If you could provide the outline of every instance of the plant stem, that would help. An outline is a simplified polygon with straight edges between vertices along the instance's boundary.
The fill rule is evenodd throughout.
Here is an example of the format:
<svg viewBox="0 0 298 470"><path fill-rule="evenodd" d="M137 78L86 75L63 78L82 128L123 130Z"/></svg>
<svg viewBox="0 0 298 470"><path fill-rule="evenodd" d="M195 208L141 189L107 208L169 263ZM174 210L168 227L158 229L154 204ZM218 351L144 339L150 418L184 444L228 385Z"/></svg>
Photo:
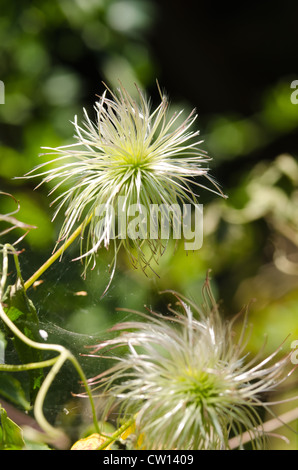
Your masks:
<svg viewBox="0 0 298 470"><path fill-rule="evenodd" d="M55 252L53 254L31 277L24 283L24 287L26 291L45 271L63 254L63 253L73 242L80 234L81 233L83 224L81 224L75 231L67 241Z"/></svg>
<svg viewBox="0 0 298 470"><path fill-rule="evenodd" d="M104 442L104 443L100 445L97 449L98 450L103 450L105 449L113 442L118 438L134 423L135 419L135 416L128 421L126 422L111 435L113 436L108 437Z"/></svg>
<svg viewBox="0 0 298 470"><path fill-rule="evenodd" d="M73 233L57 251L53 253L53 255L34 273L24 284L25 291L45 272L63 253L75 240L82 232L86 225L91 221L92 215L91 215L88 220L83 222Z"/></svg>
<svg viewBox="0 0 298 470"><path fill-rule="evenodd" d="M53 365L57 360L57 358L56 357L51 359L33 363L19 364L15 365L11 364L0 364L0 371L15 372L32 370L33 369L48 367Z"/></svg>
<svg viewBox="0 0 298 470"><path fill-rule="evenodd" d="M41 387L37 395L34 410L35 415L37 420L43 429L51 435L56 435L57 431L48 422L44 416L43 411L43 404L49 388L57 374L66 360L71 362L77 371L84 385L90 402L93 418L94 425L97 433L100 433L95 407L91 391L84 373L79 363L69 350L60 345L54 344L46 344L35 342L22 333L8 317L0 302L0 317L12 332L22 341L30 347L41 350L49 350L58 352L59 356L49 360L36 363L31 363L20 365L1 365L0 370L4 370L17 371L34 369L39 367L52 366ZM88 220L83 222L57 251L23 284L24 290L26 290L54 263L82 232L85 226L91 221L92 214ZM3 264L3 271L0 283L0 301L3 294L7 276L8 264L8 259L7 255L10 245L5 245L4 249ZM13 251L18 277L22 280L21 276L19 262L13 247L11 247Z"/></svg>
<svg viewBox="0 0 298 470"><path fill-rule="evenodd" d="M58 352L59 356L47 361L43 361L39 363L41 368L44 364L53 366L46 377L37 395L34 407L35 416L37 421L46 432L51 435L57 435L57 430L48 423L43 413L43 404L49 388L57 374L66 360L70 360L76 369L86 389L91 406L94 425L98 433L100 433L96 415L95 405L94 404L92 394L83 371L80 365L74 356L63 346L56 344L46 344L35 342L23 334L8 317L0 302L0 317L12 332L22 341L30 347L41 350L54 351ZM27 370L37 367L37 363L23 364L19 370Z"/></svg>
<svg viewBox="0 0 298 470"><path fill-rule="evenodd" d="M298 419L298 407L295 408L280 415L276 418L271 419L256 428L262 433L271 433L281 427L297 419ZM229 441L229 446L231 449L235 449L244 444L251 441L251 432L247 431L242 434L243 435L233 437Z"/></svg>

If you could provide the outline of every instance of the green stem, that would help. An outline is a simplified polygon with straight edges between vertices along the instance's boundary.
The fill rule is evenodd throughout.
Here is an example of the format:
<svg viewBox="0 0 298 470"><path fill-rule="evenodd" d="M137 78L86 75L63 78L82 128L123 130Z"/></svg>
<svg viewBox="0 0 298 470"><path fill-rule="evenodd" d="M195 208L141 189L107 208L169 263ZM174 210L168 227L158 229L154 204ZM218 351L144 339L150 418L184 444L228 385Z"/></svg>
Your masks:
<svg viewBox="0 0 298 470"><path fill-rule="evenodd" d="M1 365L0 370L12 370L16 371L33 369L39 367L52 366L48 374L43 382L37 395L34 407L35 416L40 425L49 435L57 435L57 430L50 425L44 416L43 411L43 406L46 395L55 377L67 359L71 362L77 371L85 387L90 403L96 432L100 434L99 426L97 419L95 406L90 388L84 373L77 359L64 347L56 344L46 344L35 342L22 333L9 318L6 314L0 302L0 317L12 332L22 341L30 347L41 350L49 350L58 352L59 356L49 360L36 363L24 364L19 366L11 365ZM54 263L82 232L85 226L91 221L92 214L88 220L83 222L57 251L33 274L29 280L24 283L24 289L26 290ZM5 245L3 253L3 270L0 285L0 300L3 294L7 276L8 264L8 249L11 245ZM12 246L18 276L21 280L20 268L17 256Z"/></svg>
<svg viewBox="0 0 298 470"><path fill-rule="evenodd" d="M98 433L100 433L96 412L95 405L92 394L85 375L79 363L76 359L71 353L68 357L68 358L76 369L78 374L80 377L84 386L88 396L91 408L95 430Z"/></svg>
<svg viewBox="0 0 298 470"><path fill-rule="evenodd" d="M45 272L63 253L74 241L81 233L83 228L86 224L86 222L84 222L74 231L74 232L60 248L37 270L24 284L25 291L26 290ZM87 222L87 224L91 219L91 217Z"/></svg>
<svg viewBox="0 0 298 470"><path fill-rule="evenodd" d="M86 389L90 401L92 412L94 425L96 429L96 432L100 433L96 413L95 407L91 391L88 385L87 380L81 367L77 360L67 349L60 345L54 344L46 344L35 342L23 334L8 317L3 309L2 305L0 303L0 317L12 332L22 341L30 347L36 349L49 351L49 350L58 352L59 356L48 361L39 362L41 368L43 363L46 362L46 365L53 365L52 369L49 372L41 386L35 401L34 410L35 416L37 421L44 430L51 435L57 435L57 430L48 423L43 413L43 404L49 388L58 372L66 360L70 360L76 369ZM37 367L37 363L27 364L28 369L33 368L33 365ZM22 370L26 370L26 364L23 364Z"/></svg>
<svg viewBox="0 0 298 470"><path fill-rule="evenodd" d="M43 406L45 398L50 387L55 377L68 357L68 351L64 350L56 359L55 363L47 375L42 384L36 398L34 406L34 411L35 417L37 421L43 430L50 436L57 436L57 430L50 425L46 419L43 413Z"/></svg>
<svg viewBox="0 0 298 470"><path fill-rule="evenodd" d="M103 450L107 448L110 444L116 440L134 423L135 419L135 416L128 421L126 422L111 435L113 436L108 437L104 442L104 443L100 445L97 449L98 450Z"/></svg>
<svg viewBox="0 0 298 470"><path fill-rule="evenodd" d="M57 360L57 358L56 357L51 359L33 363L21 364L14 365L12 364L0 364L0 371L14 372L23 371L27 371L29 370L41 368L48 367L52 366Z"/></svg>

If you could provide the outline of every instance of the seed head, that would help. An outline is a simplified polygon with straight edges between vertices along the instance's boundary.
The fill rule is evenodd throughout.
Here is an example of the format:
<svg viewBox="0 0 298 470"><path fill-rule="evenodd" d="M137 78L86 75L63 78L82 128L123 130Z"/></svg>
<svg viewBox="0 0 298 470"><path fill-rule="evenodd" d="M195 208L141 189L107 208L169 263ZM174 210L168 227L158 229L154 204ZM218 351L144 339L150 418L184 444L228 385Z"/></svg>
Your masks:
<svg viewBox="0 0 298 470"><path fill-rule="evenodd" d="M140 442L144 449L175 449L180 450L193 449L228 449L230 436L240 436L245 431L249 431L254 448L262 448L264 444L264 434L261 427L263 423L257 410L268 405L261 397L274 388L285 378L284 369L289 360L289 356L273 363L277 351L267 358L259 361L258 357L247 363L244 352L244 329L239 342L233 342L233 321L223 321L220 316L207 280L203 291L206 302L202 309L176 295L179 310L170 308L171 315L164 317L155 313L139 314L142 318L138 321L126 322L115 326L112 331L122 331L120 335L96 346L92 354L96 356L100 350L111 350L116 364L90 381L94 388L94 392L107 399L106 417L114 411L119 414L120 421L136 416L136 442ZM127 352L117 357L114 352L117 347L125 347Z"/></svg>
<svg viewBox="0 0 298 470"><path fill-rule="evenodd" d="M130 206L135 205L149 208L150 204L170 206L185 201L196 203L196 196L193 191L193 187L206 187L195 178L203 177L213 184L215 193L222 193L208 173L207 163L210 159L198 146L203 142L198 139L199 131L194 132L190 129L196 118L194 110L180 125L182 110L168 118L168 99L161 93L161 102L155 110L151 111L150 103L137 87L138 99L133 99L121 84L116 94L107 89L95 104L96 122L92 122L84 109L85 122L80 127L76 116L74 121L77 143L52 149L45 155L55 155L54 159L37 167L26 176L43 178L41 183L57 182L49 194L59 190L59 194L52 203L57 206L54 218L63 210L65 218L59 236L59 242L68 239L75 225L83 222L83 228L87 233L80 257L95 262L95 255L102 245L108 250L113 239L115 249L115 259L120 246L124 246L135 266L140 266L144 269L149 266L152 258L158 259L164 248L162 240L143 236L132 238L113 233L110 207L116 215L119 211L119 203L121 199L121 211L127 214ZM47 170L43 167L50 163L51 167ZM109 91L112 98L106 97ZM101 217L105 211L105 218Z"/></svg>

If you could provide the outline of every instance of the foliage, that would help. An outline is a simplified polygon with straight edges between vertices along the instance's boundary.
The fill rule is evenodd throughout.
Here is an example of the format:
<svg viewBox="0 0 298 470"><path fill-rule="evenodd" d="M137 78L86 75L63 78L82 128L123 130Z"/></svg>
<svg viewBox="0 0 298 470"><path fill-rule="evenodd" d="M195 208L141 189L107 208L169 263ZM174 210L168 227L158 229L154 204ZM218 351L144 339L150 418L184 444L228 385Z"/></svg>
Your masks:
<svg viewBox="0 0 298 470"><path fill-rule="evenodd" d="M198 302L200 289L211 266L215 296L222 301L222 312L228 318L253 299L249 316L254 332L246 348L253 355L264 356L282 346L289 354L292 341L297 338L298 289L297 289L297 107L290 101L292 80L297 79L293 69L294 46L289 34L279 34L286 25L280 23L280 11L276 12L277 23L261 16L261 21L255 18L256 30L261 25L261 37L251 35L254 25L242 28L244 16L250 18L256 13L254 5L241 13L224 7L223 17L200 4L201 34L197 34L197 16L193 13L194 4L184 11L173 1L169 10L167 2L153 2L152 0L46 0L15 3L2 0L0 17L1 79L5 83L5 105L0 105L0 230L2 251L5 244L14 245L20 266L15 265L13 249L8 249L9 266L5 287L5 311L20 332L26 334L30 340L44 346L50 344L65 348L80 364L88 378L100 373L106 368L99 359L87 360L86 347L106 340L107 330L118 322L135 319L134 313L116 310L119 307L138 311L144 303L155 311L166 313L157 291L170 288ZM131 270L128 259L121 251L113 286L104 298L98 301L110 278L108 253L100 252L96 268L81 279L81 264L70 262L79 255L79 244L74 244L25 290L22 279L27 281L50 257L63 221L63 213L52 222L47 193L52 189L51 183L33 192L33 183L19 178L46 159L39 149L49 144L52 148L72 143L73 126L69 122L77 115L79 120L83 118L83 105L91 117L95 94L102 92L101 79L113 88L120 81L133 95L136 84L151 91L154 104L160 98L155 89L157 77L161 87L166 86L171 95L181 102L187 111L197 106L199 112L199 125L207 141L202 146L215 158L209 163L229 199L224 201L209 195L204 203L204 242L200 250L186 254L181 243L171 244L153 268L159 274L146 277L139 270ZM1 323L0 330L0 367L3 351L5 364L19 366L44 362L48 367L0 372L0 397L34 417L32 406L53 361L59 359L61 351L32 349ZM74 399L71 393L82 393L72 362L66 360L48 390L42 408L48 422L54 427L65 429L71 443L82 436L92 420L86 401ZM1 408L1 422L6 430L3 446L22 445L17 425L14 426ZM294 396L298 381L293 377L288 386L272 395L274 402ZM288 433L290 445L274 439L268 443L268 448L298 448L293 433ZM266 33L274 25L278 47L268 47L268 54L263 54L263 43L273 39ZM244 48L241 30L249 32L247 39L252 49ZM275 406L277 415L288 409L289 404ZM171 103L171 108L181 109L181 103ZM265 350L259 350L268 335ZM232 41L223 57L220 53ZM285 12L294 20L296 14ZM9 435L17 436L12 444ZM290 58L291 68L285 63Z"/></svg>
<svg viewBox="0 0 298 470"><path fill-rule="evenodd" d="M25 443L23 438L23 434L21 428L14 423L7 415L6 411L0 406L0 450L20 450L25 447Z"/></svg>

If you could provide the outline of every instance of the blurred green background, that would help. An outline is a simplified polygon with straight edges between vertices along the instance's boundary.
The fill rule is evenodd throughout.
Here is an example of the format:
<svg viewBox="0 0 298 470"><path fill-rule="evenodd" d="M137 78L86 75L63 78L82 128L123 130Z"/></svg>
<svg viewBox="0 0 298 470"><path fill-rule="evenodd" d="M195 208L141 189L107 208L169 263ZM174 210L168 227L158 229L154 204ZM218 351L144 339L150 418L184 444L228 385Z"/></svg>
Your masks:
<svg viewBox="0 0 298 470"><path fill-rule="evenodd" d="M212 156L211 171L229 198L222 200L206 191L201 193L200 202L204 204L204 244L199 251L186 254L182 246L169 246L156 269L159 277L133 270L126 256L121 254L113 283L106 296L99 300L109 278L108 267L112 257L103 250L99 255L96 269L82 280L82 265L70 261L78 251L77 244L42 277L43 283L29 290L45 329L78 354L86 345L104 337L106 329L125 315L114 310L119 307L141 310L146 305L164 312L169 298L158 293L166 289L176 290L200 303L202 286L208 269L212 269L212 286L217 299L221 302L223 315L232 316L253 299L248 320L254 325L248 348L256 355L268 335L264 354L271 352L288 336L282 352L289 352L291 342L298 338L298 170L297 152L298 105L291 101L291 82L298 79L297 5L287 0L280 5L264 2L213 5L203 1L113 0L42 0L14 2L2 0L0 18L0 79L5 83L5 104L0 104L0 191L11 193L20 202L19 221L36 226L20 244L25 250L20 259L24 278L28 278L49 256L54 246L62 219L51 222L53 213L45 186L35 190L36 181L17 179L42 161L39 155L43 146L54 147L72 142L74 130L71 122L76 114L81 119L84 106L92 118L95 96L103 92L102 81L115 88L119 80L134 94L134 82L144 88L155 104L159 99L156 78L169 95L173 109L185 108L185 114L195 106L199 114L196 124L201 130L204 148ZM297 437L289 432L290 444L271 438L270 448L298 448ZM12 212L16 206L9 197L1 196L0 213ZM82 359L88 374L100 370L102 364ZM298 381L293 378L284 394L295 395ZM63 409L65 394L60 398L55 390L57 409ZM9 241L16 240L22 231L14 231L5 238ZM277 411L291 409L289 403ZM57 410L52 410L53 419L57 418ZM76 380L69 371L68 380Z"/></svg>

